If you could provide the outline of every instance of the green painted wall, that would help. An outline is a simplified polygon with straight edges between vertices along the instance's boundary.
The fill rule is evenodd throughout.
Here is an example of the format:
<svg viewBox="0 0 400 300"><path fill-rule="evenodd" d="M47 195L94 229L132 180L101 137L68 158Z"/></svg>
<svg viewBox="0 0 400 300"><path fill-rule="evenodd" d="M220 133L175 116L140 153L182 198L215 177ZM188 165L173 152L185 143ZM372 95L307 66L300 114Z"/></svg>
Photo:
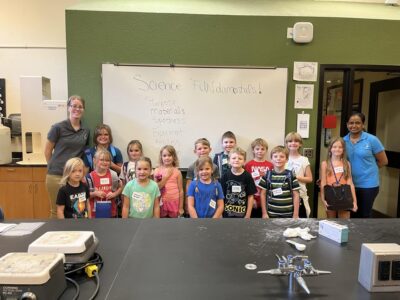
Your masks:
<svg viewBox="0 0 400 300"><path fill-rule="evenodd" d="M296 114L302 111L294 109L294 88L296 82L292 81L293 61L313 61L323 64L400 65L400 40L396 38L400 28L400 20L378 20L339 18L210 15L141 13L135 12L112 12L67 10L66 15L68 86L69 94L80 94L87 100L87 108L85 114L85 121L92 129L102 118L101 64L107 62L151 64L228 65L271 66L288 67L289 73L286 124L286 132L296 130ZM299 21L308 21L314 24L314 40L309 44L296 44L291 40L286 38L286 29ZM305 146L316 148L318 97L318 83L315 83L314 108L311 112L311 124L310 139L306 140Z"/></svg>

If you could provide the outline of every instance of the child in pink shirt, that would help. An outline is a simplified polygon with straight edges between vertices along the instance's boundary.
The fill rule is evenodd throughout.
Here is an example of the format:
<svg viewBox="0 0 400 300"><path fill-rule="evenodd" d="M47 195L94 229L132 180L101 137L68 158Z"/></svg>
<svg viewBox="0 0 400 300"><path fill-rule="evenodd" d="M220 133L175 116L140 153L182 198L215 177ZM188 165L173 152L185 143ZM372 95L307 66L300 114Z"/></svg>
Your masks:
<svg viewBox="0 0 400 300"><path fill-rule="evenodd" d="M184 202L183 184L182 175L179 169L177 168L179 163L175 148L170 145L163 146L160 151L159 162L160 165L154 170L154 181L157 183L161 193L160 202L160 217L176 218L179 216L183 215L184 211L183 206Z"/></svg>

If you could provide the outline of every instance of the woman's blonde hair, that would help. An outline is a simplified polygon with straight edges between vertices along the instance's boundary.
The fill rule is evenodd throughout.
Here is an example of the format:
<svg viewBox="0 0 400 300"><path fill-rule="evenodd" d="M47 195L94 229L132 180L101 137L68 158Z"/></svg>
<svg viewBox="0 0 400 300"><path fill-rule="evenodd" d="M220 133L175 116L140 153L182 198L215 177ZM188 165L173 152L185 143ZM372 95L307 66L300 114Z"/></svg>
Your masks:
<svg viewBox="0 0 400 300"><path fill-rule="evenodd" d="M334 144L339 141L341 143L343 150L342 157L341 157L343 164L343 177L347 180L350 175L349 163L347 159L346 152L346 145L344 141L341 137L336 137L331 140L328 149L326 162L327 164L327 168L326 168L328 176L332 174L333 170L332 169L332 158L331 160L332 155L331 151Z"/></svg>
<svg viewBox="0 0 400 300"><path fill-rule="evenodd" d="M76 157L69 159L64 166L63 175L60 181L60 184L64 186L68 181L71 174L77 167L81 167L83 171L84 169L84 163L81 158L77 157ZM82 175L83 177L83 172Z"/></svg>

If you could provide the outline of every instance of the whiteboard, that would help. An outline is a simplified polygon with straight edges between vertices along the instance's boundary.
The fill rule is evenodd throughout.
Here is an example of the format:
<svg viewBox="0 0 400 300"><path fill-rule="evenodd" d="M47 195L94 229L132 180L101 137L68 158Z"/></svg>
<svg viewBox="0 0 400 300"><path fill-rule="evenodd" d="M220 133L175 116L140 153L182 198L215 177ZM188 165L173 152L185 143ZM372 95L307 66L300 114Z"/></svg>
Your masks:
<svg viewBox="0 0 400 300"><path fill-rule="evenodd" d="M139 139L143 145L144 155L150 157L155 167L158 163L159 150L163 146L169 144L174 146L177 150L181 168L186 168L197 159L194 153L194 143L196 139L206 137L210 142L214 153L222 151L221 144L221 137L224 132L229 130L235 133L238 145L247 151L247 161L253 158L250 145L255 138L265 138L269 145L269 149L284 142L285 128L287 82L287 68L261 69L263 68L183 67L155 66L125 66L110 64L103 64L102 69L103 93L103 121L111 127L115 146L119 147L127 161L126 146L131 139Z"/></svg>

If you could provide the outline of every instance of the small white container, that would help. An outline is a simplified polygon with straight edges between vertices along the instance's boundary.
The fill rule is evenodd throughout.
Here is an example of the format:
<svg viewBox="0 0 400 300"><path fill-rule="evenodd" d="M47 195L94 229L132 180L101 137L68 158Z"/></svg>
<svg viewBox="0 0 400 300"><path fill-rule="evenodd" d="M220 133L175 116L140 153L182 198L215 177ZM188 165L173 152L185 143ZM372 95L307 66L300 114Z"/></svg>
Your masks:
<svg viewBox="0 0 400 300"><path fill-rule="evenodd" d="M0 165L3 164L7 164L12 162L11 140L11 136L10 129L7 127L0 124Z"/></svg>

